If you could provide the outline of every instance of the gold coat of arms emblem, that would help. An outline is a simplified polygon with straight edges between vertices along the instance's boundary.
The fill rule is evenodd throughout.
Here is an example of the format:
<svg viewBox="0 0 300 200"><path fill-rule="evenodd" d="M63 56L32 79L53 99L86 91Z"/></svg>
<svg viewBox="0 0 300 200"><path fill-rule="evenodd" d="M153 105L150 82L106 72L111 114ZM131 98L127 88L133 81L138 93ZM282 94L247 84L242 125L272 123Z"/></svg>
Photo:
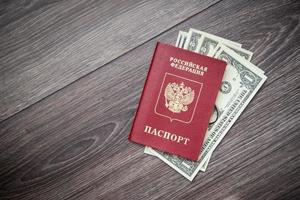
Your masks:
<svg viewBox="0 0 300 200"><path fill-rule="evenodd" d="M195 94L194 90L190 87L185 86L184 82L182 82L179 84L178 84L174 82L172 83L168 83L168 84L165 89L164 93L165 101L165 105L171 112L175 113L179 113L184 112L188 110L188 105L192 103L194 99Z"/></svg>

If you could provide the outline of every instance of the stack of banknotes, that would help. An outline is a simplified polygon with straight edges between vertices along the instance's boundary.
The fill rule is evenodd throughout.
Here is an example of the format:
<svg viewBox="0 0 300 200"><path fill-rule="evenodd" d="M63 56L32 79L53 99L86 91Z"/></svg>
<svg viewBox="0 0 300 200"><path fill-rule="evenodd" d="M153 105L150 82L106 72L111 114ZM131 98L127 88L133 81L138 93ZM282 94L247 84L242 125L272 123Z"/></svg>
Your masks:
<svg viewBox="0 0 300 200"><path fill-rule="evenodd" d="M242 44L211 34L191 28L189 32L179 31L178 37L176 43L177 47L182 48L201 54L223 60L228 64L226 68L222 82L215 104L214 110L210 120L209 126L202 146L202 150L197 162L193 161L153 149L146 146L144 152L157 157L174 169L189 180L192 181L199 171L205 172L207 168L210 159L215 149L252 99L267 78L262 70L250 62L253 54L251 51L242 48Z"/></svg>

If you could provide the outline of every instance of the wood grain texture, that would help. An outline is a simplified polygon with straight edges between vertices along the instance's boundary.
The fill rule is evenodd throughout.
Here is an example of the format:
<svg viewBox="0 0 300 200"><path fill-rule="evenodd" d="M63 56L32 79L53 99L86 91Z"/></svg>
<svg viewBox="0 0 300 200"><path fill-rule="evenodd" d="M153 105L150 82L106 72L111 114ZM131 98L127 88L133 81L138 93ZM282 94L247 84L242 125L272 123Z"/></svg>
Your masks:
<svg viewBox="0 0 300 200"><path fill-rule="evenodd" d="M161 0L149 1L91 1L87 0L59 1L39 1L4 1L3 10L0 19L2 26L0 30L0 77L1 83L0 92L5 97L0 99L1 106L0 111L0 121L7 118L85 75L99 68L107 63L191 16L200 12L219 0L206 0L202 2L193 0L183 1L170 0L166 1Z"/></svg>
<svg viewBox="0 0 300 200"><path fill-rule="evenodd" d="M85 76L0 123L0 199L225 199L229 200L250 199L298 199L300 194L300 101L300 70L299 66L300 40L300 1L237 1L224 0L188 19L128 52L93 72ZM241 43L254 52L254 63L263 69L268 77L267 81L216 150L206 173L199 173L192 183L187 180L156 158L143 154L142 146L128 142L127 137L143 85L156 41L174 43L179 29L187 30L189 26L216 34Z"/></svg>

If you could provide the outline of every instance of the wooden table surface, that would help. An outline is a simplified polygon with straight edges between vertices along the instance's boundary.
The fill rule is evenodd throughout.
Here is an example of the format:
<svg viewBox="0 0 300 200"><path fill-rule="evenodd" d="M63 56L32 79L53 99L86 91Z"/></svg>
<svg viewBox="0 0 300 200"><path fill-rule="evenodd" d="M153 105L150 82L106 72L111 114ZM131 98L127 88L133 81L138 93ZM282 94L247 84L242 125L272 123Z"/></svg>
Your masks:
<svg viewBox="0 0 300 200"><path fill-rule="evenodd" d="M229 200L252 199L300 199L300 1L266 0L251 1L247 0L209 0L199 1L191 0L179 1L175 0L107 1L69 0L61 1L2 0L0 4L0 186L0 199L114 199L222 199ZM191 27L209 32L243 44L243 47L254 52L253 63L263 69L268 78L264 85L225 137L212 156L207 172L198 174L192 183L157 158L143 154L143 147L127 140L156 41L174 44L179 30L187 30Z"/></svg>

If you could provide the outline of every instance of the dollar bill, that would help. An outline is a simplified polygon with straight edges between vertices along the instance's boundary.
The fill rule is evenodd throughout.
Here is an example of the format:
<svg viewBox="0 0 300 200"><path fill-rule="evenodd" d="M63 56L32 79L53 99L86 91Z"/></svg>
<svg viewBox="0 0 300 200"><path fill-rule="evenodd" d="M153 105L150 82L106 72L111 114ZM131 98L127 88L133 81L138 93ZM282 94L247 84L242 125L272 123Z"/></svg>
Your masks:
<svg viewBox="0 0 300 200"><path fill-rule="evenodd" d="M187 36L187 41L184 46L184 49L200 53L200 49L202 52L202 54L211 56L214 52L215 48L217 47L218 43L222 43L227 45L231 47L240 47L243 45L242 44L226 39L222 38L218 36L201 31L194 29L191 28L188 33ZM201 46L201 44L205 44L208 46Z"/></svg>
<svg viewBox="0 0 300 200"><path fill-rule="evenodd" d="M193 32L189 31L187 34L187 38L185 44L184 43L183 48L191 51L196 52L197 48L201 42L202 36L202 34L201 33Z"/></svg>
<svg viewBox="0 0 300 200"><path fill-rule="evenodd" d="M182 39L182 32L184 31L179 31L178 36L176 41L175 46L178 47ZM186 33L186 32L185 31L185 33Z"/></svg>
<svg viewBox="0 0 300 200"><path fill-rule="evenodd" d="M232 50L236 53L242 58L246 59L246 60L250 61L253 55L254 54L250 51L242 48L233 48L229 46L225 45L221 43L219 43L216 48L214 55L214 57L219 50L220 49L225 46ZM264 71L257 67L257 70L264 74Z"/></svg>
<svg viewBox="0 0 300 200"><path fill-rule="evenodd" d="M217 50L218 45L222 44L227 46L228 47L233 50L242 57L249 61L250 61L253 55L251 51L241 48L241 44L217 36L194 29L190 29L188 33L187 34L187 41L184 46L184 48L204 55L210 56L212 57Z"/></svg>
<svg viewBox="0 0 300 200"><path fill-rule="evenodd" d="M204 55L211 56L211 57L221 48L225 46L226 46L243 58L249 61L250 61L254 53L250 51L242 48L238 45L232 41L224 39L220 39L220 37L209 34L204 33L200 43L199 44L196 51L197 52ZM212 152L211 152L204 163L205 166L201 166L200 170L203 171L203 169L206 169L209 160L212 154ZM214 113L211 119L213 121L216 115L216 111L214 111ZM261 69L257 68L261 73L265 73ZM190 31L194 31L195 33L195 29L191 29ZM197 33L202 32L197 30L196 30Z"/></svg>
<svg viewBox="0 0 300 200"><path fill-rule="evenodd" d="M225 45L247 60L250 61L253 55L251 51L241 48L241 44L220 37L194 29L190 29L189 32L179 31L178 38L177 36L176 46L182 48L183 48L209 56L213 56L217 49L218 45L223 44Z"/></svg>
<svg viewBox="0 0 300 200"><path fill-rule="evenodd" d="M155 155L164 161L189 180L192 181L198 172L202 169L205 162L207 162L212 153L217 146L237 119L253 97L262 85L266 79L266 77L259 68L240 56L232 50L225 46L222 46L215 55L216 58L226 61L228 65L225 71L221 87L216 100L214 115L212 116L214 123L209 126L199 159L197 162L190 161L167 153L153 150L156 154Z"/></svg>
<svg viewBox="0 0 300 200"><path fill-rule="evenodd" d="M191 41L188 40L195 40L196 37L201 38L197 40L200 41L195 45L193 46L197 46L195 52L212 57L216 52L218 50L224 45L228 47L232 50L236 52L238 55L247 60L250 61L254 53L246 49L241 48L241 44L220 37L194 29L190 29L188 35L187 33L188 37L185 44L187 44ZM211 120L215 120L214 119L215 114L214 114L211 119ZM185 48L191 47L188 45L185 45ZM206 168L208 163L209 162L205 162ZM264 72L258 68L263 74ZM210 155L208 159L210 158L211 154ZM195 39L190 39L193 38ZM205 168L200 168L203 169Z"/></svg>
<svg viewBox="0 0 300 200"><path fill-rule="evenodd" d="M179 31L179 32L176 42L175 46L181 48L183 48L184 43L186 42L187 36L188 33L183 31Z"/></svg>
<svg viewBox="0 0 300 200"><path fill-rule="evenodd" d="M189 33L182 31L179 32L180 36L181 34L181 38L182 38L180 43L179 43L177 47L182 48L183 48L184 45L186 41L187 37L187 34Z"/></svg>

